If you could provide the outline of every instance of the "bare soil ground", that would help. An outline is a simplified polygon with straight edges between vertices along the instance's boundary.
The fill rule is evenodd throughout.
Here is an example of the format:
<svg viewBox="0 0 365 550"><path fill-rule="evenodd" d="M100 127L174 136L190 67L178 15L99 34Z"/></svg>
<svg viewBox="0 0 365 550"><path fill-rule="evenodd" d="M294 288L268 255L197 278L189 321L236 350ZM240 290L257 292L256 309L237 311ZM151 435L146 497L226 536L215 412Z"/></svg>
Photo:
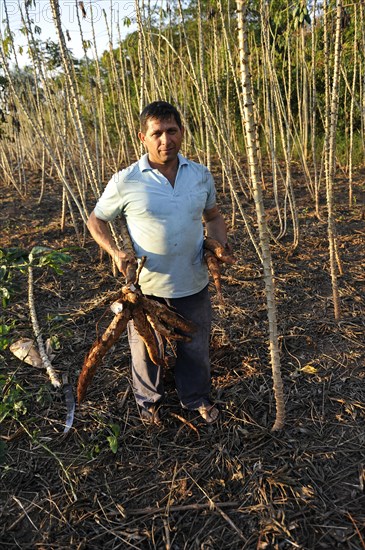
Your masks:
<svg viewBox="0 0 365 550"><path fill-rule="evenodd" d="M295 184L301 232L300 246L290 254L291 226L281 244L273 244L283 376L287 416L285 428L281 433L270 432L275 416L268 348L266 308L261 266L240 219L230 235L239 263L224 272L225 307L218 306L212 287L214 318L211 341L213 395L222 408L219 423L209 426L192 413L181 410L174 390L173 371L166 371L166 410L162 427L144 425L138 415L131 389L128 346L125 334L98 371L84 403L76 409L74 425L68 435L63 434L66 411L62 390L53 390L44 372L22 363L7 350L1 353L1 374L7 378L2 397L8 400L11 391L21 399L24 408L7 416L1 426L2 457L1 461L0 548L43 549L234 549L365 549L365 330L365 245L365 224L363 219L364 171L357 173L354 192L356 203L352 209L347 206L347 181L339 177L336 187L336 216L344 275L339 279L342 319L336 324L333 315L326 223L315 219L307 190L298 169ZM0 247L20 247L29 252L34 245L46 245L55 249L68 248L73 260L60 276L48 269L35 269L35 293L37 313L44 337L52 336L60 343L53 363L59 374L67 372L74 387L85 355L95 338L97 325L100 332L113 318L108 307L122 280L113 277L107 257L100 259L96 245L87 234L84 248L78 245L70 218L65 231L60 231L59 185L48 180L43 201L38 206L39 180L35 173L29 177L28 197L21 201L13 189L0 184L2 198ZM27 307L27 275L17 274L18 291L2 314L2 322L16 321L9 338L33 337ZM278 229L273 201L268 192L266 200L269 223L274 235ZM231 216L230 197L220 192L219 200L228 222ZM255 226L254 205L243 198L247 215ZM116 453L110 447L116 424L119 428Z"/></svg>

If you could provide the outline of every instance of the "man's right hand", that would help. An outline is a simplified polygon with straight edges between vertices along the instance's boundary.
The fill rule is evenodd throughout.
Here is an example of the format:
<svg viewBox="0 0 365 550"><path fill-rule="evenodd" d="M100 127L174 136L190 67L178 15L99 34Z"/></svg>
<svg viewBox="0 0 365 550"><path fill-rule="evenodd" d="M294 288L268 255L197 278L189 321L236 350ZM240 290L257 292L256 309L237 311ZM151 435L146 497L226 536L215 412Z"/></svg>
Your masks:
<svg viewBox="0 0 365 550"><path fill-rule="evenodd" d="M137 267L137 262L135 256L131 254L126 253L122 250L115 249L110 252L110 254L118 269L126 278L128 283L133 282L135 279Z"/></svg>
<svg viewBox="0 0 365 550"><path fill-rule="evenodd" d="M91 234L100 247L109 253L118 269L126 278L128 283L134 282L136 276L137 262L134 254L124 252L116 247L109 229L107 222L96 217L94 210L88 219L87 226Z"/></svg>

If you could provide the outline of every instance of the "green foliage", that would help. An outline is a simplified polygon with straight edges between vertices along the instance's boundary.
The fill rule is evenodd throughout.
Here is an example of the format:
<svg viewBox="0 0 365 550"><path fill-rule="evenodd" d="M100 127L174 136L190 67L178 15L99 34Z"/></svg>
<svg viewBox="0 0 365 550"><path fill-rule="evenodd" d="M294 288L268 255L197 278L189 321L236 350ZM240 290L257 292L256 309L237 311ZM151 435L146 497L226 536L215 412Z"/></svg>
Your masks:
<svg viewBox="0 0 365 550"><path fill-rule="evenodd" d="M47 385L41 385L39 389L36 394L35 399L37 403L39 406L44 407L48 407L52 404L53 400L53 394L51 390L51 386Z"/></svg>
<svg viewBox="0 0 365 550"><path fill-rule="evenodd" d="M6 417L10 416L16 420L27 413L26 393L23 388L11 377L0 375L0 388L2 395L2 402L0 402L0 423L3 422Z"/></svg>
<svg viewBox="0 0 365 550"><path fill-rule="evenodd" d="M2 46L5 57L9 58L10 57L12 44L14 33L10 33L9 35L8 33L2 41L1 46Z"/></svg>
<svg viewBox="0 0 365 550"><path fill-rule="evenodd" d="M111 435L107 436L107 440L109 444L111 450L114 454L117 452L118 448L118 437L120 434L120 426L117 424L110 424L108 428L111 432Z"/></svg>
<svg viewBox="0 0 365 550"><path fill-rule="evenodd" d="M3 308L7 306L12 296L19 288L18 283L14 281L14 273L26 274L29 264L40 267L49 267L59 275L63 274L61 266L71 261L71 256L62 250L58 251L45 247L37 246L32 249L29 255L23 250L18 248L0 248L0 298Z"/></svg>
<svg viewBox="0 0 365 550"><path fill-rule="evenodd" d="M40 268L46 266L54 270L58 275L62 275L63 273L61 266L71 261L71 257L67 254L62 252L56 251L52 251L48 250L41 251L38 264ZM47 252L43 255L42 252Z"/></svg>
<svg viewBox="0 0 365 550"><path fill-rule="evenodd" d="M7 306L13 294L17 291L18 287L13 278L14 271L22 273L26 272L27 256L26 252L18 248L0 248L0 298L3 308Z"/></svg>
<svg viewBox="0 0 365 550"><path fill-rule="evenodd" d="M8 324L7 325L1 317L0 320L0 352L3 351L8 348L9 344L9 340L8 336L15 325L15 321L13 321Z"/></svg>
<svg viewBox="0 0 365 550"><path fill-rule="evenodd" d="M120 435L121 429L119 424L113 423L106 424L104 420L99 416L97 419L99 429L94 431L91 436L91 440L84 447L87 454L88 458L92 460L98 457L103 452L105 452L109 449L113 454L117 453L119 446L118 439Z"/></svg>
<svg viewBox="0 0 365 550"><path fill-rule="evenodd" d="M308 10L307 6L305 5L298 4L293 11L294 27L295 30L299 27L304 25L304 23L311 24L311 19Z"/></svg>
<svg viewBox="0 0 365 550"><path fill-rule="evenodd" d="M349 150L349 139L342 131L338 131L336 135L336 157L341 165L348 165L349 159L348 160ZM354 133L353 140L353 146L352 159L353 165L361 165L364 161L364 145L359 131Z"/></svg>
<svg viewBox="0 0 365 550"><path fill-rule="evenodd" d="M144 29L146 99L163 94L167 100L176 101L183 112L197 148L204 146L201 142L205 120L198 120L202 112L193 80L183 71L180 59L189 70L194 68L200 86L201 70L207 82L209 108L217 115L220 111L229 116L229 131L243 151L242 123L237 93L228 59L227 47L223 38L223 26L217 0L182 0L184 30L177 0L173 0L165 5L147 3L141 11ZM314 15L313 3L306 0L271 0L267 2L253 0L247 3L247 21L250 49L250 61L255 103L259 121L265 120L267 100L264 83L264 70L262 66L266 61L262 51L262 34L268 24L267 38L270 58L285 112L290 110L292 127L302 128L301 98L304 84L309 90L309 100L313 97L310 90L313 68L316 88L316 133L319 143L323 136L324 80L323 8L319 1ZM95 140L109 138L112 150L117 152L122 131L133 132L133 127L123 105L128 102L133 120L137 121L141 85L140 56L141 40L136 30L127 35L113 52L103 51L98 68L94 59L76 60L69 51L77 81L77 91L82 119L88 143L96 147ZM37 37L30 47L46 69L45 74L52 79L50 89L67 108L62 58L59 44L50 40L42 41ZM362 29L354 24L356 3L344 7L342 26L342 68L351 87L354 70L354 45L357 44L357 59L364 61ZM222 9L236 78L239 72L236 15L235 3L222 0ZM19 70L15 80L24 100L38 88L38 99L44 100L44 84L32 69ZM340 130L348 126L349 91L343 81L340 88L338 126ZM9 57L12 52L12 35L10 29L5 29L2 47ZM360 84L362 68L358 62L355 92L356 105L361 105ZM332 37L335 26L335 5L332 0L329 4L329 32ZM204 59L204 66L200 67L198 20L202 27ZM52 113L46 110L44 117L46 128L53 132ZM357 131L361 125L361 110L355 107L354 127ZM329 40L330 81L333 65L333 41ZM135 22L135 17L127 16L121 22L126 28ZM216 55L219 66L216 80L213 68L215 59ZM52 263L52 257L40 261L45 266ZM312 30L315 41L314 60L312 56ZM75 139L74 127L71 123L67 129ZM91 40L84 40L85 49L90 50ZM164 36L178 53L177 57L164 39ZM70 123L72 116L72 108L66 114ZM36 104L31 96L29 110ZM170 70L163 74L165 61ZM181 78L186 80L183 87L178 84ZM282 116L274 106L275 116ZM38 27L34 26L34 37L38 32ZM201 17L197 18L199 4ZM5 292L4 301L10 300ZM2 84L7 87L6 78Z"/></svg>

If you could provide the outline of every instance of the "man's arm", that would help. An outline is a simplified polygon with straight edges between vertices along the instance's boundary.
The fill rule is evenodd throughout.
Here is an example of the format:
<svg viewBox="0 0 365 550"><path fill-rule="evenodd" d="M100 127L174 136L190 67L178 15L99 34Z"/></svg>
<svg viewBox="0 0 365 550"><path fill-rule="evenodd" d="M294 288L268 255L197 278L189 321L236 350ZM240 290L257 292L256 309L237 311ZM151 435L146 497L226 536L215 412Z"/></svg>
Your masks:
<svg viewBox="0 0 365 550"><path fill-rule="evenodd" d="M224 219L216 205L213 208L205 210L203 213L203 218L205 222L207 236L212 238L216 240L226 248L229 248L227 237L227 232L226 225Z"/></svg>
<svg viewBox="0 0 365 550"><path fill-rule="evenodd" d="M133 255L128 254L123 251L118 249L112 237L108 224L104 221L96 217L94 210L88 219L87 226L92 236L99 246L111 256L115 263L119 271L121 271L125 276L128 263L135 263L135 259Z"/></svg>

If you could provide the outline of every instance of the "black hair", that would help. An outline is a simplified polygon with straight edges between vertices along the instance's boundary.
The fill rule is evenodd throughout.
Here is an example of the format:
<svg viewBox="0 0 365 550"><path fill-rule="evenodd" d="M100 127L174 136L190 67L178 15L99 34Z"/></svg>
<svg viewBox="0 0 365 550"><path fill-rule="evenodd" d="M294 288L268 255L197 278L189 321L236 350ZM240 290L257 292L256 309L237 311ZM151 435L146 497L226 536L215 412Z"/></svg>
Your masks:
<svg viewBox="0 0 365 550"><path fill-rule="evenodd" d="M173 117L181 130L182 124L180 114L174 106L167 102L158 100L153 102L149 104L145 107L140 115L140 123L141 131L145 133L147 126L147 120L152 119L165 120Z"/></svg>

